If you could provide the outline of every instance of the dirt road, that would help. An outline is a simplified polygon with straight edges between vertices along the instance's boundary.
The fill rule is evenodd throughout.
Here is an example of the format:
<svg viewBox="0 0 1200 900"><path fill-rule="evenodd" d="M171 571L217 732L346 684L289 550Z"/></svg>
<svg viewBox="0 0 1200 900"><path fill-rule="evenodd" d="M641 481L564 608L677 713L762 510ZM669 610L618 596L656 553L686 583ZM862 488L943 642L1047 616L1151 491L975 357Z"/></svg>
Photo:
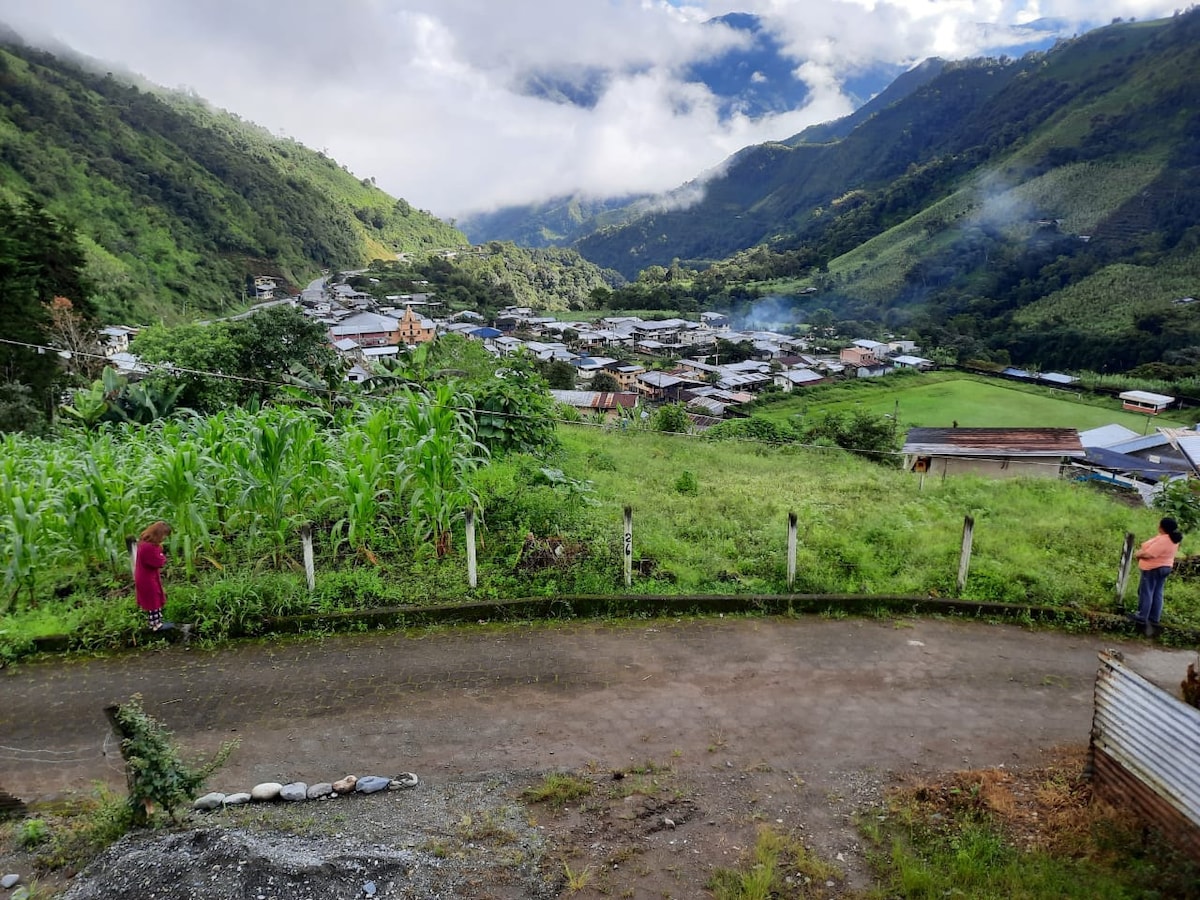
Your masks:
<svg viewBox="0 0 1200 900"><path fill-rule="evenodd" d="M724 619L484 627L418 634L374 634L207 650L181 648L103 659L23 665L0 675L0 788L30 801L84 788L97 779L122 784L121 763L101 710L140 691L148 711L164 720L184 746L203 751L236 736L243 742L219 780L238 787L262 781L324 780L348 773L418 771L428 783L481 773L573 769L610 770L651 760L697 779L731 779L735 773L774 773L758 786L757 818L801 823L830 855L855 849L848 813L893 778L972 767L1034 765L1043 749L1088 741L1098 650L1119 646L1134 669L1168 687L1176 687L1194 653L1165 650L1149 643L954 621L795 619Z"/></svg>

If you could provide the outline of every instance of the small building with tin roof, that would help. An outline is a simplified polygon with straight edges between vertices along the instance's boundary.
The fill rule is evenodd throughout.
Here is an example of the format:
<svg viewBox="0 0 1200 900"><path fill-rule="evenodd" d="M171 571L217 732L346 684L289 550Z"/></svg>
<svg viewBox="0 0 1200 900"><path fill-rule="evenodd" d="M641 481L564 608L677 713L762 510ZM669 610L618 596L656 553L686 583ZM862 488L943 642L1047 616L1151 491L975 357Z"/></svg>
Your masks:
<svg viewBox="0 0 1200 900"><path fill-rule="evenodd" d="M997 478L1028 477L1060 477L1068 464L1087 455L1077 432L1070 428L938 428L921 427L909 429L903 448L905 470L942 476L953 474L972 474Z"/></svg>

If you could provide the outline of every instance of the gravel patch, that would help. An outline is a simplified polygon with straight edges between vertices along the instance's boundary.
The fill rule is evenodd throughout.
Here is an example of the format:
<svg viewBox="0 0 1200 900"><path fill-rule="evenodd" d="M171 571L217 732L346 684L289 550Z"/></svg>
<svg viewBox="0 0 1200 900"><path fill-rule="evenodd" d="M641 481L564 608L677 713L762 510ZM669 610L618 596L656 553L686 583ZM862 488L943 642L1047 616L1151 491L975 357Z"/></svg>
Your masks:
<svg viewBox="0 0 1200 900"><path fill-rule="evenodd" d="M184 827L167 832L145 832L128 835L107 850L73 880L64 897L68 900L107 900L115 895L160 900L312 900L364 898L551 898L558 894L558 876L543 871L546 840L512 798L518 790L511 775L501 774L475 780L419 785L416 789L296 803L256 804L192 814Z"/></svg>

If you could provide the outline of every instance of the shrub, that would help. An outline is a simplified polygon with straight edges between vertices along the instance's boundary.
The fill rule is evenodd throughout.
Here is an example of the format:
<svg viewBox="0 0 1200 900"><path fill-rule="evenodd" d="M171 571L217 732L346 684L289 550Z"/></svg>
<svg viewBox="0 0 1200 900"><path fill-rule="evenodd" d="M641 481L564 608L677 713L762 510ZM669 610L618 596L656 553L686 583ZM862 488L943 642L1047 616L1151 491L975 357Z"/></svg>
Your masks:
<svg viewBox="0 0 1200 900"><path fill-rule="evenodd" d="M695 474L688 470L684 470L677 478L674 485L676 492L687 495L694 495L698 493L699 489L699 484Z"/></svg>
<svg viewBox="0 0 1200 900"><path fill-rule="evenodd" d="M662 406L655 414L652 425L654 430L667 433L685 434L691 432L692 424L686 412L686 407L682 404L677 403Z"/></svg>
<svg viewBox="0 0 1200 900"><path fill-rule="evenodd" d="M45 821L38 818L26 820L21 826L18 835L18 842L23 849L29 850L45 842L49 837L49 830Z"/></svg>
<svg viewBox="0 0 1200 900"><path fill-rule="evenodd" d="M738 440L753 441L774 444L785 444L795 442L796 434L791 428L757 416L744 419L727 420L705 431L705 437L712 440Z"/></svg>
<svg viewBox="0 0 1200 900"><path fill-rule="evenodd" d="M107 710L122 738L120 747L129 775L129 804L136 820L146 820L150 809L157 806L175 822L177 807L190 802L203 787L208 778L224 764L239 742L225 742L209 762L193 766L185 764L165 727L142 709L141 695L134 695L128 702Z"/></svg>

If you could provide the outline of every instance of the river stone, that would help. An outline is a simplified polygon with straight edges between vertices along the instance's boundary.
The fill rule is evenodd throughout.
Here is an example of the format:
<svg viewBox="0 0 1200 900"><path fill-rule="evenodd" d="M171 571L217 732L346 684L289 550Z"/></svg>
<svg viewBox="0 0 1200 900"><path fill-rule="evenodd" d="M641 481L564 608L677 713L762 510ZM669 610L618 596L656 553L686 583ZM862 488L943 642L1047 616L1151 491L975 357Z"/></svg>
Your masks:
<svg viewBox="0 0 1200 900"><path fill-rule="evenodd" d="M9 889L15 886L19 881L21 877L17 874L8 874L0 878L0 888Z"/></svg>
<svg viewBox="0 0 1200 900"><path fill-rule="evenodd" d="M29 887L23 886L18 888L10 897L9 900L30 900L32 895Z"/></svg>
<svg viewBox="0 0 1200 900"><path fill-rule="evenodd" d="M308 785L303 782L294 782L283 786L280 792L280 799L292 802L302 801L307 798Z"/></svg>
<svg viewBox="0 0 1200 900"><path fill-rule="evenodd" d="M256 785L251 791L251 799L258 801L267 801L274 800L278 798L282 789L282 784L275 782L269 782Z"/></svg>
<svg viewBox="0 0 1200 900"><path fill-rule="evenodd" d="M193 809L206 811L215 809L221 806L227 797L224 793L216 792L211 792L195 800L193 804Z"/></svg>
<svg viewBox="0 0 1200 900"><path fill-rule="evenodd" d="M333 792L333 788L332 784L325 782L310 785L307 790L307 799L318 799L327 796Z"/></svg>
<svg viewBox="0 0 1200 900"><path fill-rule="evenodd" d="M396 790L415 787L419 783L419 779L417 775L413 773L401 773L392 779L388 786L388 790Z"/></svg>
<svg viewBox="0 0 1200 900"><path fill-rule="evenodd" d="M379 776L365 776L358 780L355 786L355 791L368 794L386 789L390 783L391 779Z"/></svg>
<svg viewBox="0 0 1200 900"><path fill-rule="evenodd" d="M354 790L357 781L357 777L353 775L348 775L332 784L332 789L336 792L340 794L348 793Z"/></svg>
<svg viewBox="0 0 1200 900"><path fill-rule="evenodd" d="M227 806L234 806L246 804L252 799L251 794L246 792L239 792L225 796L224 804Z"/></svg>

